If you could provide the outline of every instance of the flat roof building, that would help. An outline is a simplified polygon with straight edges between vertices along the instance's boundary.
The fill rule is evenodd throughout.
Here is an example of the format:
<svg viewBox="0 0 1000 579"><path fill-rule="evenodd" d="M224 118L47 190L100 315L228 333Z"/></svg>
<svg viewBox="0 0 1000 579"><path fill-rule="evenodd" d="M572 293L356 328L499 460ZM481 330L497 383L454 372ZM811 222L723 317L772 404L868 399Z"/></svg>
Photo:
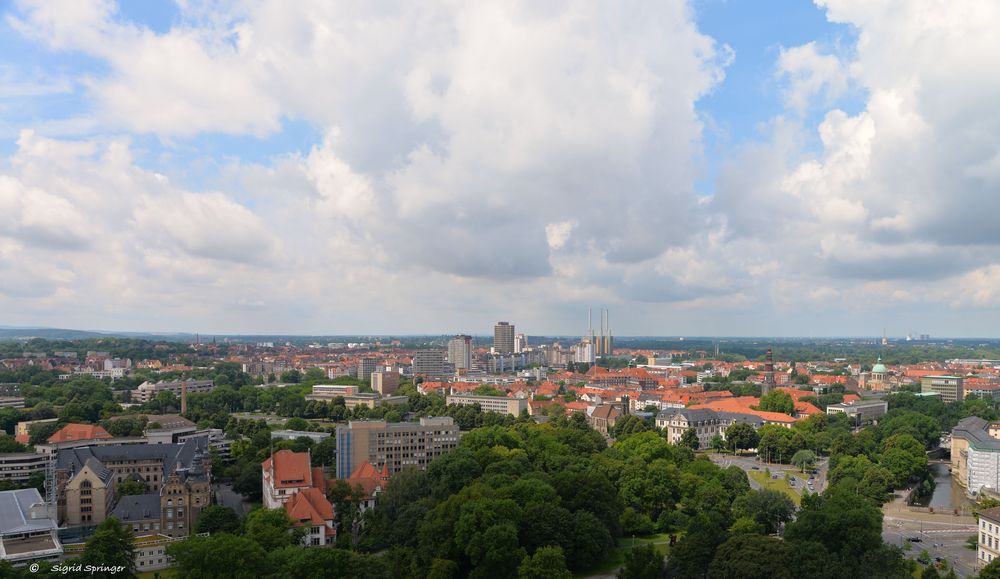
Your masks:
<svg viewBox="0 0 1000 579"><path fill-rule="evenodd" d="M947 403L952 402L959 402L964 400L964 382L963 378L955 376L926 376L921 379L921 391L925 393L932 392L940 393L943 402Z"/></svg>
<svg viewBox="0 0 1000 579"><path fill-rule="evenodd" d="M32 561L57 561L63 554L63 549L58 537L56 520L36 488L0 491L0 560L8 561L16 566L22 566Z"/></svg>
<svg viewBox="0 0 1000 579"><path fill-rule="evenodd" d="M478 404L483 412L495 412L515 416L519 416L521 412L527 410L527 399L502 396L496 396L455 394L446 396L446 404L467 405L473 405Z"/></svg>
<svg viewBox="0 0 1000 579"><path fill-rule="evenodd" d="M849 403L832 404L827 407L827 414L833 414L842 413L847 415L856 421L876 420L887 413L888 409L888 402L880 400L857 400Z"/></svg>
<svg viewBox="0 0 1000 579"><path fill-rule="evenodd" d="M336 430L336 478L344 479L349 478L356 468L366 461L378 468L387 465L392 474L412 465L422 470L435 458L457 447L460 429L451 417L424 417L419 422L389 423L382 421L351 421L346 425L338 426Z"/></svg>

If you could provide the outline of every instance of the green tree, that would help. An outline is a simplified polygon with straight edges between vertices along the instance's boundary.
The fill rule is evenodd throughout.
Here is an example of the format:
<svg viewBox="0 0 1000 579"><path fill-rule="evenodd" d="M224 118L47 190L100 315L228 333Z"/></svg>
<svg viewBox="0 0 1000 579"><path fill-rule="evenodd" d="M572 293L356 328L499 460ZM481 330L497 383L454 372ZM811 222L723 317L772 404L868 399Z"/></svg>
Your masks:
<svg viewBox="0 0 1000 579"><path fill-rule="evenodd" d="M680 441L680 445L691 449L692 450L698 450L700 446L700 442L698 438L697 431L693 428L689 428L683 432Z"/></svg>
<svg viewBox="0 0 1000 579"><path fill-rule="evenodd" d="M978 579L1000 579L1000 558L996 558L980 570L978 577Z"/></svg>
<svg viewBox="0 0 1000 579"><path fill-rule="evenodd" d="M117 494L121 496L140 495L144 494L147 492L145 483L139 480L127 480L117 485Z"/></svg>
<svg viewBox="0 0 1000 579"><path fill-rule="evenodd" d="M758 432L750 424L739 422L731 425L726 429L726 439L730 446L735 451L756 448L759 442Z"/></svg>
<svg viewBox="0 0 1000 579"><path fill-rule="evenodd" d="M816 460L816 456L814 452L808 449L804 449L796 452L792 457L790 461L792 465L799 467L801 472L805 472L806 469L812 467Z"/></svg>
<svg viewBox="0 0 1000 579"><path fill-rule="evenodd" d="M238 533L240 526L240 517L231 508L220 505L211 505L202 509L199 515L195 529L196 533Z"/></svg>
<svg viewBox="0 0 1000 579"><path fill-rule="evenodd" d="M732 506L733 515L738 518L745 517L750 518L763 526L765 533L776 533L781 525L791 520L795 510L795 505L786 493L767 489L760 490L753 490L737 497Z"/></svg>
<svg viewBox="0 0 1000 579"><path fill-rule="evenodd" d="M284 509L257 509L250 512L245 518L245 530L247 537L254 541L267 551L271 551L285 546L297 544L302 538L301 529L296 529L297 532L289 532L292 528L292 522Z"/></svg>
<svg viewBox="0 0 1000 579"><path fill-rule="evenodd" d="M757 408L762 411L777 412L792 415L794 414L794 402L791 396L786 392L779 390L772 390L761 397Z"/></svg>
<svg viewBox="0 0 1000 579"><path fill-rule="evenodd" d="M571 579L572 575L567 568L562 548L557 546L541 547L532 556L525 556L518 569L518 579Z"/></svg>
<svg viewBox="0 0 1000 579"><path fill-rule="evenodd" d="M172 569L178 576L193 579L214 579L220 577L236 579L256 579L267 574L268 569L266 553L259 543L247 537L223 533L212 537L193 537L168 545L166 552L174 561Z"/></svg>
<svg viewBox="0 0 1000 579"><path fill-rule="evenodd" d="M286 421L285 428L289 430L303 431L307 431L309 428L309 423L302 418L298 417L293 417Z"/></svg>
<svg viewBox="0 0 1000 579"><path fill-rule="evenodd" d="M743 534L732 537L719 547L708 569L708 579L791 579L797 575L787 567L788 547L784 541L767 536Z"/></svg>
<svg viewBox="0 0 1000 579"><path fill-rule="evenodd" d="M717 452L721 452L726 448L726 444L724 439L718 434L714 434L710 440L709 446L713 451Z"/></svg>
<svg viewBox="0 0 1000 579"><path fill-rule="evenodd" d="M109 573L97 573L93 577L135 577L134 549L131 532L115 517L109 517L97 526L94 533L86 543L80 561L83 565L87 565L111 567L124 567L124 572L115 574Z"/></svg>
<svg viewBox="0 0 1000 579"><path fill-rule="evenodd" d="M664 576L665 568L663 556L659 553L654 545L643 545L626 550L624 557L624 562L617 576L620 579L660 579Z"/></svg>

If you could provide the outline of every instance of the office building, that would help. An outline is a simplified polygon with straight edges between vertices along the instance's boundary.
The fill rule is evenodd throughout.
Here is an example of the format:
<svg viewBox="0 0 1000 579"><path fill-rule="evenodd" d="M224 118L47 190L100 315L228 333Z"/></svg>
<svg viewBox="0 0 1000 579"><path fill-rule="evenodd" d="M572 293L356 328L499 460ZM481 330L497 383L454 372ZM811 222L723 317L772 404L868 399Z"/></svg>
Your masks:
<svg viewBox="0 0 1000 579"><path fill-rule="evenodd" d="M519 416L522 411L527 410L527 399L502 396L458 395L448 395L445 402L449 405L453 404L460 405L471 405L478 404L483 412L495 412L515 416Z"/></svg>
<svg viewBox="0 0 1000 579"><path fill-rule="evenodd" d="M34 472L45 471L50 455L45 454L26 452L6 453L0 454L0 484L5 481L17 486L27 483Z"/></svg>
<svg viewBox="0 0 1000 579"><path fill-rule="evenodd" d="M325 439L330 437L332 433L324 432L319 432L292 430L275 430L271 432L271 439L286 440L295 440L301 437L310 438L314 443L318 443Z"/></svg>
<svg viewBox="0 0 1000 579"><path fill-rule="evenodd" d="M4 407L15 408L25 408L25 398L20 396L0 396L0 408Z"/></svg>
<svg viewBox="0 0 1000 579"><path fill-rule="evenodd" d="M956 401L960 402L964 400L964 382L963 378L954 376L926 376L921 379L921 392L926 393L934 392L940 394L943 402L947 403Z"/></svg>
<svg viewBox="0 0 1000 579"><path fill-rule="evenodd" d="M448 341L448 361L455 367L456 371L468 370L472 368L472 337L467 335L459 335Z"/></svg>
<svg viewBox="0 0 1000 579"><path fill-rule="evenodd" d="M18 568L35 561L57 561L63 556L63 549L58 537L57 524L47 504L43 500L38 490L34 488L16 490L0 491L0 560L7 561Z"/></svg>
<svg viewBox="0 0 1000 579"><path fill-rule="evenodd" d="M460 429L451 417L424 417L419 422L389 423L382 421L351 421L346 425L338 426L336 432L336 478L345 479L351 476L355 468L366 462L380 469L385 464L393 475L409 465L423 469L435 458L457 447Z"/></svg>
<svg viewBox="0 0 1000 579"><path fill-rule="evenodd" d="M400 385L400 374L395 371L378 371L372 373L371 378L372 379L371 386L374 392L384 396L387 395L395 394Z"/></svg>
<svg viewBox="0 0 1000 579"><path fill-rule="evenodd" d="M502 321L497 323L494 329L494 352L500 354L509 354L514 353L514 346L515 326L505 321Z"/></svg>
<svg viewBox="0 0 1000 579"><path fill-rule="evenodd" d="M843 413L850 417L854 422L859 423L877 420L886 414L888 409L888 402L880 400L856 400L850 403L832 404L827 407L827 414L831 414Z"/></svg>
<svg viewBox="0 0 1000 579"><path fill-rule="evenodd" d="M413 374L430 378L440 378L445 375L444 354L443 350L435 350L419 350L414 353L412 360L412 370Z"/></svg>

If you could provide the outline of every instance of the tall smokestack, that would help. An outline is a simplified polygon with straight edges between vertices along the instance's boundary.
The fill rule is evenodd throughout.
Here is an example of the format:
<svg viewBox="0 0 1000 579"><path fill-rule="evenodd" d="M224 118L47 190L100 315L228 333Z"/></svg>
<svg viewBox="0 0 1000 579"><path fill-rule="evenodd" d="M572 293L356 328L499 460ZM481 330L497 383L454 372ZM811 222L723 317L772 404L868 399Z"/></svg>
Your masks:
<svg viewBox="0 0 1000 579"><path fill-rule="evenodd" d="M588 337L592 337L593 335L592 318L592 308L588 308Z"/></svg>
<svg viewBox="0 0 1000 579"><path fill-rule="evenodd" d="M186 414L187 408L187 380L182 381L181 388L181 415Z"/></svg>

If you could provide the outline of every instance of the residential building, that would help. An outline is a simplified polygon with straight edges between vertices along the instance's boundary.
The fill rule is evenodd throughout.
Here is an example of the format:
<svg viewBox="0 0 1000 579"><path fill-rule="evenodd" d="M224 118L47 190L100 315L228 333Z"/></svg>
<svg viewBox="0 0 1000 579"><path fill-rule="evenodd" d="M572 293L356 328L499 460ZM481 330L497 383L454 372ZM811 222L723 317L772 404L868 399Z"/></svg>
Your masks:
<svg viewBox="0 0 1000 579"><path fill-rule="evenodd" d="M935 392L941 394L942 401L946 403L959 401L960 402L964 400L964 391L963 378L954 376L926 376L921 378L921 393Z"/></svg>
<svg viewBox="0 0 1000 579"><path fill-rule="evenodd" d="M378 362L376 358L363 357L358 359L355 377L360 380L366 383L370 383L372 373L375 372L378 366Z"/></svg>
<svg viewBox="0 0 1000 579"><path fill-rule="evenodd" d="M520 353L526 351L528 343L526 335L522 333L515 334L514 343L514 353Z"/></svg>
<svg viewBox="0 0 1000 579"><path fill-rule="evenodd" d="M979 512L979 528L977 552L977 561L976 568L980 569L992 562L995 558L1000 557L1000 507L993 507L995 508L986 509Z"/></svg>
<svg viewBox="0 0 1000 579"><path fill-rule="evenodd" d="M321 546L334 542L336 537L334 510L326 495L326 479L322 468L311 466L309 453L298 453L286 449L276 452L262 463L264 508L283 508L296 525L305 527L306 531L302 542L308 546Z"/></svg>
<svg viewBox="0 0 1000 579"><path fill-rule="evenodd" d="M310 462L310 452L299 453L283 448L261 463L263 482L263 507L270 509L283 507L291 496L307 488L318 487L325 491L325 478L321 468L312 468Z"/></svg>
<svg viewBox="0 0 1000 579"><path fill-rule="evenodd" d="M132 392L131 396L133 402L144 404L156 399L159 394L163 392L170 392L180 398L183 390L189 394L194 393L203 393L212 391L215 387L214 380L175 380L173 381L162 381L154 383L149 381L144 382L138 386L136 390Z"/></svg>
<svg viewBox="0 0 1000 579"><path fill-rule="evenodd" d="M383 464L380 469L375 468L370 462L365 462L358 466L347 480L348 485L353 489L359 486L363 489L364 494L359 501L359 507L362 512L369 509L374 508L378 494L384 490L388 484L390 477L389 469L387 464Z"/></svg>
<svg viewBox="0 0 1000 579"><path fill-rule="evenodd" d="M445 353L441 350L432 349L428 350L417 350L412 357L412 371L415 376L419 375L429 378L442 378L445 374L444 359Z"/></svg>
<svg viewBox="0 0 1000 579"><path fill-rule="evenodd" d="M43 500L38 490L34 488L7 491L0 491L0 560L9 562L15 566L20 567L35 561L57 561L63 556L63 549L58 537L57 526L49 507Z"/></svg>
<svg viewBox="0 0 1000 579"><path fill-rule="evenodd" d="M509 354L514 353L514 346L515 326L505 321L501 321L496 324L494 330L494 344L493 348L495 353L502 354Z"/></svg>
<svg viewBox="0 0 1000 579"><path fill-rule="evenodd" d="M395 371L378 371L371 374L371 388L377 393L384 396L394 394L399 389L400 383L400 374Z"/></svg>
<svg viewBox="0 0 1000 579"><path fill-rule="evenodd" d="M422 469L435 458L457 447L460 429L451 417L424 417L419 422L389 423L382 421L351 421L337 427L336 434L337 439L336 478L348 478L363 462L369 462L379 468L387 464L391 475L409 466L415 466Z"/></svg>
<svg viewBox="0 0 1000 579"><path fill-rule="evenodd" d="M448 341L448 362L454 366L457 371L472 369L472 337L467 335L459 335Z"/></svg>
<svg viewBox="0 0 1000 579"><path fill-rule="evenodd" d="M310 487L292 495L283 506L295 526L304 527L306 531L302 539L303 546L323 546L334 543L336 539L336 530L334 508L321 489L314 487Z"/></svg>
<svg viewBox="0 0 1000 579"><path fill-rule="evenodd" d="M499 396L485 396L477 395L458 394L446 396L446 404L467 405L471 405L478 404L483 412L495 412L515 416L519 416L521 412L527 410L527 398L522 398Z"/></svg>
<svg viewBox="0 0 1000 579"><path fill-rule="evenodd" d="M876 421L887 413L888 407L888 402L881 400L855 400L855 401L836 404L832 404L827 407L827 414L835 414L842 413L847 415L854 421L858 423L869 421Z"/></svg>
<svg viewBox="0 0 1000 579"><path fill-rule="evenodd" d="M0 454L0 482L6 481L16 485L22 485L28 482L31 475L36 472L45 470L51 455L36 453L24 452L22 453L6 453Z"/></svg>

